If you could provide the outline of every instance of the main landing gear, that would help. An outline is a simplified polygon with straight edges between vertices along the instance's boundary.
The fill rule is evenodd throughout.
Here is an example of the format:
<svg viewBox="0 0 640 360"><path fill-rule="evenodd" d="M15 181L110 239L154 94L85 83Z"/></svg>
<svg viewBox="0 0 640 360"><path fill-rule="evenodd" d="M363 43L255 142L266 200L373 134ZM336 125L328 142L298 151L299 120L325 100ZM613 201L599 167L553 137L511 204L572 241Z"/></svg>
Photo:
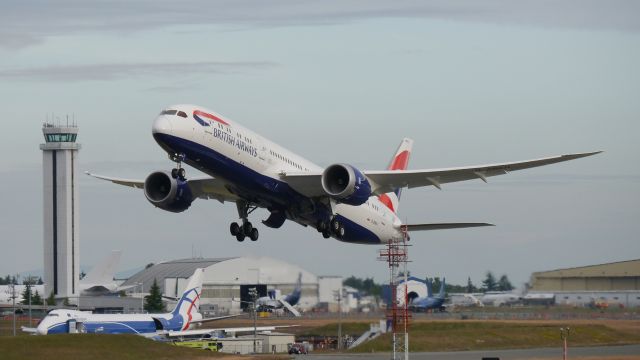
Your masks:
<svg viewBox="0 0 640 360"><path fill-rule="evenodd" d="M345 232L345 228L343 224L334 216L328 223L320 220L316 226L318 232L321 232L324 238L329 238L333 234L339 239L344 238Z"/></svg>
<svg viewBox="0 0 640 360"><path fill-rule="evenodd" d="M176 168L171 169L171 174L172 178L179 179L183 181L186 180L186 172L184 168L183 169L181 165L185 158L185 154L174 154L169 157L172 161L176 162Z"/></svg>
<svg viewBox="0 0 640 360"><path fill-rule="evenodd" d="M258 240L259 234L258 229L253 227L251 223L248 220L248 215L256 209L257 207L249 205L246 201L237 201L236 203L238 211L239 216L242 220L242 225L240 225L236 222L230 223L230 231L231 235L236 237L237 241L241 242L244 241L245 237L249 237L253 241Z"/></svg>

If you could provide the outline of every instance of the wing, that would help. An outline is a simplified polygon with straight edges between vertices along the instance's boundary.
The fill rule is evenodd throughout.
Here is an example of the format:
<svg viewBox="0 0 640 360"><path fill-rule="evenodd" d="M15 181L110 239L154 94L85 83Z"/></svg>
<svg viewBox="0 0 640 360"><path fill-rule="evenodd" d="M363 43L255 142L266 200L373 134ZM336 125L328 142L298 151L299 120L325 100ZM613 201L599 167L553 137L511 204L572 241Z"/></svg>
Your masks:
<svg viewBox="0 0 640 360"><path fill-rule="evenodd" d="M379 195L393 191L398 188L406 187L411 188L425 186L434 186L440 189L441 184L468 180L479 179L486 182L488 177L506 174L510 172L572 160L597 154L602 151L570 154L531 160L484 165L438 169L402 170L362 171L372 185L372 194ZM311 197L326 196L321 184L322 172L304 173L284 173L279 176L297 191L304 195Z"/></svg>
<svg viewBox="0 0 640 360"><path fill-rule="evenodd" d="M229 315L211 318L207 318L198 320L193 320L190 322L195 323L204 323L209 322L222 320L224 319L237 317L247 315L245 314L237 314L235 315Z"/></svg>
<svg viewBox="0 0 640 360"><path fill-rule="evenodd" d="M235 202L238 198L227 190L225 183L215 178L207 177L202 178L195 178L186 180L188 185L195 196L202 199L214 199L222 202L226 201ZM88 172L84 172L88 175L100 179L112 182L121 185L140 189L144 188L144 180L124 179L105 176L95 174Z"/></svg>
<svg viewBox="0 0 640 360"><path fill-rule="evenodd" d="M169 337L182 336L204 335L208 334L212 334L216 332L234 333L247 332L254 332L254 327L236 327L234 328L219 328L190 330L178 331L169 331L163 334ZM257 326L255 329L257 331L273 331L277 329L282 328L296 327L299 325L279 325L277 326Z"/></svg>
<svg viewBox="0 0 640 360"><path fill-rule="evenodd" d="M283 299L279 299L278 301L290 312L296 317L300 317L301 315L293 306Z"/></svg>
<svg viewBox="0 0 640 360"><path fill-rule="evenodd" d="M430 224L414 224L402 225L409 232L416 231L438 230L445 229L465 228L476 227L491 226L495 226L494 224L484 223L432 223Z"/></svg>

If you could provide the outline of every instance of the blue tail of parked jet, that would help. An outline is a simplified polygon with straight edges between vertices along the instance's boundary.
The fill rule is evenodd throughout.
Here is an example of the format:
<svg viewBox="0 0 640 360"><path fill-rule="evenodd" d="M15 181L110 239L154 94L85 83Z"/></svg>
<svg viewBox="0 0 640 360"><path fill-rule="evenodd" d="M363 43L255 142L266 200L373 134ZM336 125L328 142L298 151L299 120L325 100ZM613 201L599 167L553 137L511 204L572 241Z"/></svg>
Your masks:
<svg viewBox="0 0 640 360"><path fill-rule="evenodd" d="M302 273L299 273L298 279L296 285L296 286L292 293L286 296L284 300L290 304L291 306L296 305L299 301L301 296L302 286L301 277L302 279Z"/></svg>

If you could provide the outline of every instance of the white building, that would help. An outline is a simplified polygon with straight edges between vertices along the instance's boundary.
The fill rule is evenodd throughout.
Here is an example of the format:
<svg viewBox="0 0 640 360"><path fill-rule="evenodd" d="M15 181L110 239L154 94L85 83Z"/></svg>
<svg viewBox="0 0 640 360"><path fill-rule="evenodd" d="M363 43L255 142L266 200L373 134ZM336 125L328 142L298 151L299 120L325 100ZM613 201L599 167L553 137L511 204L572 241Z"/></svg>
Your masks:
<svg viewBox="0 0 640 360"><path fill-rule="evenodd" d="M156 264L135 274L125 282L122 286L142 284L144 292L148 292L155 278L163 294L168 297L180 297L188 279L192 275L196 268L204 268L203 291L201 298L202 305L214 306L216 314L236 313L245 308L250 300L248 293L248 288L257 287L260 296L266 296L268 291L274 290L283 295L289 294L294 290L299 274L302 274L302 286L301 299L296 307L303 310L308 310L315 306L318 302L319 289L317 276L305 270L298 266L268 257L237 257L233 258L185 259L164 262Z"/></svg>
<svg viewBox="0 0 640 360"><path fill-rule="evenodd" d="M45 293L42 298L47 298L52 291L57 298L73 298L77 296L79 276L79 253L78 188L76 184L77 174L78 153L80 146L76 141L78 126L57 126L50 124L44 124L42 129L46 142L40 145L43 155L43 223L44 273Z"/></svg>

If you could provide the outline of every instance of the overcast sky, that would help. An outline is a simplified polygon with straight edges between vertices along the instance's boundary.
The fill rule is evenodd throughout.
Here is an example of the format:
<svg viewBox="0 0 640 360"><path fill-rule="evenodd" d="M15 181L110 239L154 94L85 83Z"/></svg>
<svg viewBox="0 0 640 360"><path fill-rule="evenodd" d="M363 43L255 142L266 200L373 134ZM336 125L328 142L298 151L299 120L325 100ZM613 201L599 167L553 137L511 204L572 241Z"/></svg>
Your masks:
<svg viewBox="0 0 640 360"><path fill-rule="evenodd" d="M519 285L534 271L640 258L640 168L640 1L290 1L4 1L0 18L0 96L3 129L0 164L2 183L0 274L42 269L42 222L41 125L47 118L74 119L80 125L80 171L141 179L154 170L173 167L151 136L151 121L165 105L191 102L213 109L317 163L347 162L364 169L383 169L402 137L409 136L416 140L409 168L447 167L527 159L572 152L605 150L598 156L489 179L489 184L478 181L404 191L399 215L408 222L475 221L495 223L491 228L412 233L410 271L417 276L443 276L453 283L465 283L468 275L478 285L487 270L507 275ZM292 262L318 275L371 276L387 282L387 265L376 261L378 247L340 243L289 221L280 231L261 227L260 241L238 243L229 234L227 225L238 217L234 205L198 200L183 214L166 213L148 204L142 192L83 176L80 180L81 265L88 269L114 249L123 249L121 271L148 263L200 255L206 257L266 255ZM257 225L267 214L257 211L250 219Z"/></svg>

